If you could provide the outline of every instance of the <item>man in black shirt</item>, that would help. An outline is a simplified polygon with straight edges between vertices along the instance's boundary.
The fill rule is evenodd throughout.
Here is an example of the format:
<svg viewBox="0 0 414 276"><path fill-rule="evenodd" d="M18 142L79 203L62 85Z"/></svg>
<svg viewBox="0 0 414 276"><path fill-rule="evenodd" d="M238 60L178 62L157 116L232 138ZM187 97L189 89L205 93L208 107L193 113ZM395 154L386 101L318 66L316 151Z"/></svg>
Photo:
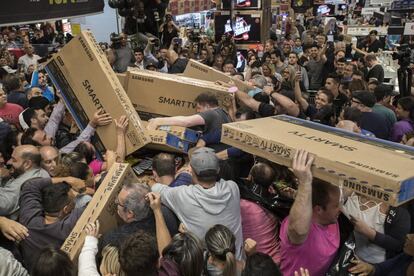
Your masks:
<svg viewBox="0 0 414 276"><path fill-rule="evenodd" d="M367 66L369 69L368 73L366 77L366 81L368 82L371 78L375 78L378 82L380 85L384 80L384 70L382 66L379 63L375 54L370 54L366 55L365 59Z"/></svg>

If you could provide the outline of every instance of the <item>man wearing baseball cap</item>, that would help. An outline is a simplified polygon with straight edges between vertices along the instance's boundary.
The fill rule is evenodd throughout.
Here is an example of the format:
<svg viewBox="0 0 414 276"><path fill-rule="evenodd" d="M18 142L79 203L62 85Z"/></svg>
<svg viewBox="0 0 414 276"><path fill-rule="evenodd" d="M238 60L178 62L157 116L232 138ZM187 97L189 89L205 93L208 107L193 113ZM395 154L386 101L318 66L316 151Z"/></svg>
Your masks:
<svg viewBox="0 0 414 276"><path fill-rule="evenodd" d="M235 182L221 179L217 181L219 174L219 161L213 149L205 147L195 149L190 156L190 164L193 180L193 185L170 188L169 186L157 183L152 186L152 191L160 193L162 203L171 209L177 216L184 225L187 230L193 233L202 240L210 227L216 224L221 224L229 228L236 237L236 258L241 259L243 243L242 236L240 205L240 195L238 187Z"/></svg>
<svg viewBox="0 0 414 276"><path fill-rule="evenodd" d="M365 91L355 91L352 96L352 107L356 107L362 112L361 119L361 128L369 131L375 134L376 138L384 139L388 140L390 135L391 130L384 116L380 114L374 113L372 110L376 102L376 98L373 92Z"/></svg>

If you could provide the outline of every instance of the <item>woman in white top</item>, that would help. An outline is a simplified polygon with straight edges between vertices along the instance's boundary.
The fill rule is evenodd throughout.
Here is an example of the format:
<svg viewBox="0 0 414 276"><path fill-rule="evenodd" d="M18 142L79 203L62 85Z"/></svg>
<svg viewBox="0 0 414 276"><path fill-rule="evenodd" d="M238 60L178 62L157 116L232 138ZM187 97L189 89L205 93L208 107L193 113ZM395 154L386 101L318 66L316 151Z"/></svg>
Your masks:
<svg viewBox="0 0 414 276"><path fill-rule="evenodd" d="M356 245L355 252L360 259L366 262L374 264L382 262L396 255L402 250L404 243L404 239L410 228L410 217L407 210L403 208L394 208L382 202L376 201L355 193L348 197L343 207L343 214L348 217L354 226L354 232Z"/></svg>

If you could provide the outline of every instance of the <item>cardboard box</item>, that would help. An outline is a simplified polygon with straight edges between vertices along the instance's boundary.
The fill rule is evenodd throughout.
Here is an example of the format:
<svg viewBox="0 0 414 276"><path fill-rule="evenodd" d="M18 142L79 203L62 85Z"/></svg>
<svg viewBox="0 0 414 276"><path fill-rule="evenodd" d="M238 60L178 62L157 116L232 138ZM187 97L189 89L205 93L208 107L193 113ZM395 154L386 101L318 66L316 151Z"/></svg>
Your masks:
<svg viewBox="0 0 414 276"><path fill-rule="evenodd" d="M199 133L193 130L182 127L174 126L161 126L156 130L148 130L150 137L152 142L146 146L146 148L155 149L157 150L177 153L183 153L187 154L189 149L197 142L199 137ZM147 125L147 122L143 121L144 125ZM184 139L187 137L189 139Z"/></svg>
<svg viewBox="0 0 414 276"><path fill-rule="evenodd" d="M267 159L282 165L291 166L291 161L297 149L305 149L316 156L312 172L314 176L344 188L348 188L368 197L396 206L400 205L414 198L414 149L398 144L373 138L366 138L334 128L287 116L276 116L267 118L227 124L223 124L222 142Z"/></svg>
<svg viewBox="0 0 414 276"><path fill-rule="evenodd" d="M130 121L126 135L126 153L130 154L150 142L150 138L143 127L140 119L120 82L109 64L105 55L94 38L91 32L83 31L82 34L75 37L46 65L46 69L53 82L62 93L64 100L80 129L84 129L96 111L106 111L115 119L122 115L126 115ZM115 150L117 143L115 132L115 123L111 123L110 125L98 128L96 138L95 145L98 151L103 152L107 149Z"/></svg>
<svg viewBox="0 0 414 276"><path fill-rule="evenodd" d="M68 254L71 260L77 262L78 257L83 246L84 240L86 235L84 229L87 224L94 221L99 220L100 224L100 233L103 234L118 226L120 219L117 214L117 208L115 201L124 183L138 183L138 179L133 172L128 163L115 163L110 169L103 181L95 193L92 199L77 222L71 233L60 248Z"/></svg>
<svg viewBox="0 0 414 276"><path fill-rule="evenodd" d="M139 114L142 119L147 121L152 118L170 116L184 116L196 114L196 104L194 101L199 94L209 91L215 94L219 101L220 107L225 107L231 105L231 95L227 92L227 88L210 82L183 77L173 75L142 70L128 71L128 76L127 93Z"/></svg>
<svg viewBox="0 0 414 276"><path fill-rule="evenodd" d="M125 73L116 73L116 75L118 78L118 79L120 82L123 88L126 90L127 84L127 74Z"/></svg>
<svg viewBox="0 0 414 276"><path fill-rule="evenodd" d="M220 81L226 82L233 81L238 88L242 91L247 92L255 88L245 82L235 79L228 75L209 66L203 64L195 60L191 59L188 63L183 75L187 77L203 80L209 81L213 82Z"/></svg>

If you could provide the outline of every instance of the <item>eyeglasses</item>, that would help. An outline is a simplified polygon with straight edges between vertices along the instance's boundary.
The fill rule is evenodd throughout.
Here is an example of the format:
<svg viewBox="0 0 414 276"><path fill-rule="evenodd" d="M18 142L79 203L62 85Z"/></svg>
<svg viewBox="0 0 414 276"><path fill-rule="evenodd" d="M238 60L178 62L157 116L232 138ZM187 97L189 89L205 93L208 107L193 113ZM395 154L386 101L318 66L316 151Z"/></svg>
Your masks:
<svg viewBox="0 0 414 276"><path fill-rule="evenodd" d="M114 203L118 206L120 206L124 208L126 207L120 203L118 199L119 198L116 198Z"/></svg>

